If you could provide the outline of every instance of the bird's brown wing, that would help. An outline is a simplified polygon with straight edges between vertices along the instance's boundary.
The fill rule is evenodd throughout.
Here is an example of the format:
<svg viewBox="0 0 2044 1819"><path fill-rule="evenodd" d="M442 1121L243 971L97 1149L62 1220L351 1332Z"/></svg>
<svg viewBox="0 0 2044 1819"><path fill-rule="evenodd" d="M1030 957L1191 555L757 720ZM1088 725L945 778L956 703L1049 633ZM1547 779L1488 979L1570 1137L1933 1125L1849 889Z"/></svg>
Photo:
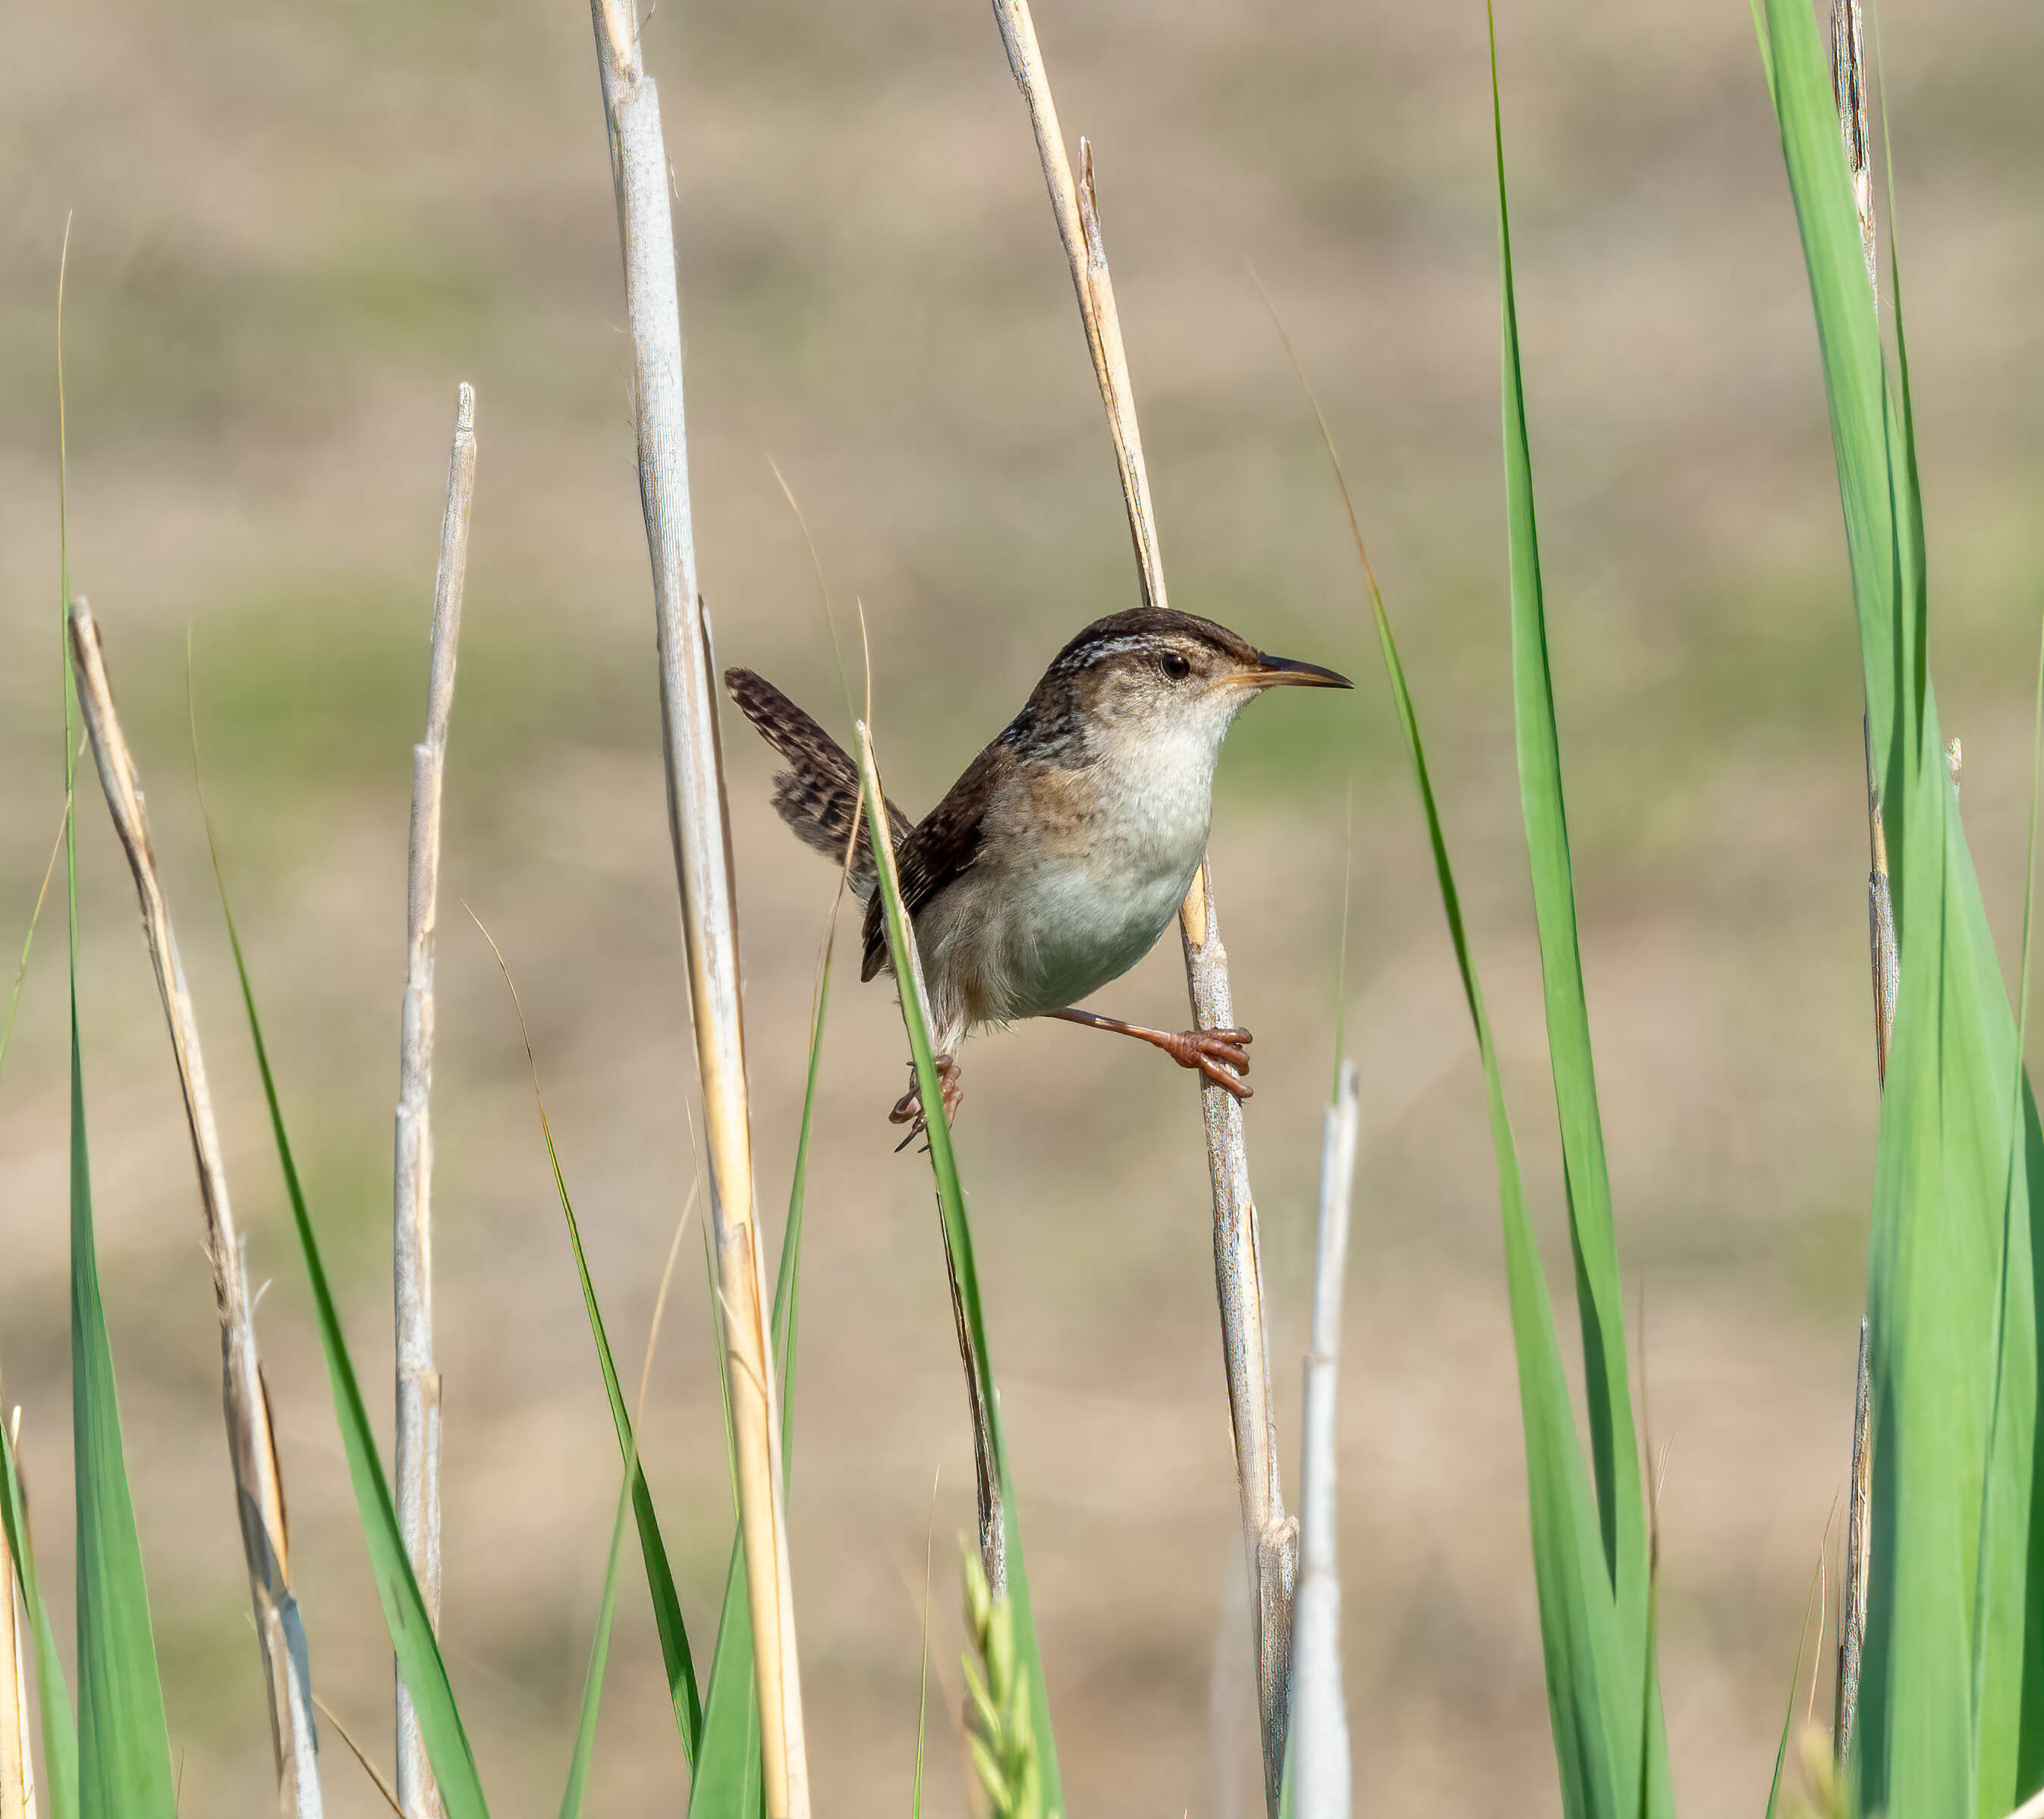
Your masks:
<svg viewBox="0 0 2044 1819"><path fill-rule="evenodd" d="M982 842L986 816L997 772L996 747L989 746L974 760L939 803L896 848L905 913L912 919L942 890L977 861ZM876 892L867 904L863 928L863 981L870 980L889 966L889 951L880 896Z"/></svg>
<svg viewBox="0 0 2044 1819"><path fill-rule="evenodd" d="M855 823L860 783L855 761L816 721L766 679L747 669L728 669L724 680L733 700L789 767L775 775L772 806L798 838L836 862L843 863ZM863 836L851 858L850 878L854 891L863 898L871 895L874 870L870 846ZM891 800L886 804L894 844L898 852L912 833L912 823Z"/></svg>

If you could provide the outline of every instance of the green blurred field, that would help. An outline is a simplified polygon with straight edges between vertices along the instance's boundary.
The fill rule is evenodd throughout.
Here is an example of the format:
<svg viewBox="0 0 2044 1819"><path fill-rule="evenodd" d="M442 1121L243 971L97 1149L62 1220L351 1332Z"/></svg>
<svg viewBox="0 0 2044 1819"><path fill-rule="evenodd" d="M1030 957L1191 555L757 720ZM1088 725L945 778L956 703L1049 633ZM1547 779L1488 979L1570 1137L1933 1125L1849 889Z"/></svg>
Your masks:
<svg viewBox="0 0 2044 1819"><path fill-rule="evenodd" d="M147 781L254 1268L317 1686L386 1755L390 1673L232 994L188 776L184 648L193 648L209 783L318 1217L364 1367L388 1348L387 1229L410 750L455 383L478 394L478 513L452 738L435 1125L447 1394L448 1642L489 1786L506 1814L550 1810L564 1765L616 1491L616 1456L531 1109L515 1025L466 898L517 970L565 1160L620 1352L635 1356L690 1175L689 1055L636 498L613 214L586 17L575 6L279 11L233 4L23 13L0 75L0 939L11 957L60 813L52 360L56 249L74 208L67 312L74 583L92 600ZM1312 1174L1331 1048L1344 799L1353 778L1354 908L1347 1029L1363 1067L1365 1124L1343 1407L1350 1691L1367 1810L1552 1812L1555 1805L1522 1498L1522 1459L1481 1087L1339 509L1244 256L1282 307L1326 398L1427 716L1537 1209L1566 1292L1512 756L1499 501L1496 283L1481 13L1469 7L1080 6L1044 2L1038 19L1067 131L1092 137L1175 603L1356 675L1358 694L1261 706L1224 763L1214 850L1239 1009L1258 1035L1251 1139L1288 1436L1295 1428ZM1801 261L1746 10L1519 6L1500 21L1553 640L1595 1026L1628 1285L1640 1285L1663 1514L1662 1663L1676 1781L1691 1813L1752 1813L1762 1802L1801 1609L1832 1498L1842 1490L1873 1167L1857 660ZM1132 569L1105 436L1024 118L990 20L975 6L663 2L644 28L674 163L703 581L725 660L763 669L821 713L836 698L801 533L767 467L801 497L840 607L863 599L874 638L877 725L894 793L926 807L1020 700L1048 653L1098 613L1131 603ZM1184 1076L1055 1025L974 1044L959 1133L1074 1809L1246 1813L1254 1748L1242 1672L1213 1652L1237 1541L1193 1094ZM793 1502L795 1571L819 1811L906 1810L931 1476L940 1716L957 1703L951 1536L970 1521L962 1391L921 1165L890 1154L899 1019L880 987L840 991L812 1172ZM2005 942L2014 936L2027 744L2039 448L2044 20L2019 5L1899 6L1885 19L1931 540L1939 687L1966 751L1964 800ZM132 898L87 770L83 1014L104 1267L183 1811L267 1808L267 1729L218 1418L216 1336L178 1098ZM0 1365L24 1425L45 1570L67 1609L61 979L54 920L0 1081ZM761 748L730 729L763 1198L785 1192L828 873L766 809ZM705 1655L728 1540L730 1499L700 1278L685 1275L646 1434L654 1486ZM613 1812L672 1810L681 1759L636 1581L628 1579L592 1803ZM1175 956L1156 956L1103 1002L1151 1021L1182 1003ZM378 1805L336 1743L323 1756L331 1813ZM939 1722L932 1807L962 1809L955 1732Z"/></svg>

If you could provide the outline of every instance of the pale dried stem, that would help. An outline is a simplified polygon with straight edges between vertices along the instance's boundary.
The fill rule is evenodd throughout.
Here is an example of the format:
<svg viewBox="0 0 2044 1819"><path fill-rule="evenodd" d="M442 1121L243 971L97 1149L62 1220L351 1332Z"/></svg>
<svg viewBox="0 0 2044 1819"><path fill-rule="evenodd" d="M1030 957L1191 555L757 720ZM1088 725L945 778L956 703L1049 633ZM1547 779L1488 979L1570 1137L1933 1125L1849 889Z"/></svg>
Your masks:
<svg viewBox="0 0 2044 1819"><path fill-rule="evenodd" d="M0 1525L0 1819L36 1819L36 1810L21 1623L18 1620L14 1564L3 1526ZM18 1459L19 1410L13 1417L9 1440Z"/></svg>
<svg viewBox="0 0 2044 1819"><path fill-rule="evenodd" d="M809 1798L781 1475L778 1394L767 1326L763 1261L756 1236L732 871L709 622L697 591L686 460L682 348L666 156L655 86L641 64L637 19L629 0L593 0L592 10L617 206L633 365L640 484L652 571L669 815L678 871L709 1164L711 1240L731 1417L762 1727L764 1791L769 1819L808 1819Z"/></svg>
<svg viewBox="0 0 2044 1819"><path fill-rule="evenodd" d="M1294 1809L1317 1819L1345 1819L1350 1809L1350 1755L1340 1657L1340 1588L1336 1560L1336 1402L1342 1306L1358 1121L1357 1078L1354 1062L1343 1062L1324 1121L1311 1345L1305 1364L1301 1468L1301 1550L1293 1661Z"/></svg>
<svg viewBox="0 0 2044 1819"><path fill-rule="evenodd" d="M1859 1339L1843 1583L1840 1607L1834 1741L1838 1760L1847 1759L1857 1709L1861 1652L1864 1640L1870 1557L1871 1419L1869 1325L1863 1317ZM1860 229L1866 271L1877 314L1877 254L1861 0L1832 0L1832 71L1835 98ZM1881 802L1873 771L1869 721L1862 717L1869 837L1869 914L1877 1084L1884 1089L1900 979Z"/></svg>
<svg viewBox="0 0 2044 1819"><path fill-rule="evenodd" d="M1838 1676L1834 1723L1835 1752L1839 1762L1846 1760L1855 1722L1869 1598L1869 1519L1872 1486L1871 1411L1869 1321L1863 1316L1860 1330L1850 1480L1849 1486L1846 1562L1838 1618Z"/></svg>
<svg viewBox="0 0 2044 1819"><path fill-rule="evenodd" d="M1275 1445L1255 1211L1249 1179L1239 1102L1222 1086L1204 1083L1201 1098L1213 1199L1216 1285L1247 1554L1253 1582L1266 1799L1275 1813L1284 1760L1297 1530L1283 1508ZM993 8L1012 71L1027 104L1107 415L1145 603L1162 609L1168 604L1131 383L1097 211L1089 147L1081 140L1081 178L1074 179L1027 0L994 0ZM1203 863L1180 914L1193 1020L1201 1029L1233 1026L1231 994L1208 863Z"/></svg>
<svg viewBox="0 0 2044 1819"><path fill-rule="evenodd" d="M253 1327L243 1252L231 1210L221 1154L191 1002L156 869L143 792L114 709L98 630L85 600L71 602L69 629L73 668L95 761L111 816L135 878L146 940L164 1009L192 1140L221 1335L224 1411L257 1632L264 1661L282 1809L303 1819L314 1819L321 1811L307 1651L302 1621L290 1591L284 1494Z"/></svg>
<svg viewBox="0 0 2044 1819"><path fill-rule="evenodd" d="M435 1027L434 969L444 758L455 680L476 461L473 389L461 383L450 456L432 615L426 736L413 750L407 897L407 976L401 1013L400 1082L395 1121L393 1243L398 1509L401 1528L429 1620L438 1627L441 1590L440 1452L442 1388L433 1344L431 1194L432 1153L429 1108ZM397 1795L407 1819L436 1819L441 1808L411 1698L400 1670L395 1674Z"/></svg>

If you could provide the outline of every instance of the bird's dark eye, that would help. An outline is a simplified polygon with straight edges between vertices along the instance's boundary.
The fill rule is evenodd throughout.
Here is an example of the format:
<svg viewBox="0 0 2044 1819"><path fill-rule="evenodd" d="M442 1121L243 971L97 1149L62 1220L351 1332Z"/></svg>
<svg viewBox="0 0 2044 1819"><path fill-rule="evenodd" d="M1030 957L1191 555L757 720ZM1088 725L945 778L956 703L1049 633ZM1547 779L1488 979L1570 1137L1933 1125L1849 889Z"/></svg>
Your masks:
<svg viewBox="0 0 2044 1819"><path fill-rule="evenodd" d="M1168 679L1181 682L1189 675L1191 668L1189 660L1182 654L1174 652L1165 654L1161 660L1160 667L1163 674Z"/></svg>

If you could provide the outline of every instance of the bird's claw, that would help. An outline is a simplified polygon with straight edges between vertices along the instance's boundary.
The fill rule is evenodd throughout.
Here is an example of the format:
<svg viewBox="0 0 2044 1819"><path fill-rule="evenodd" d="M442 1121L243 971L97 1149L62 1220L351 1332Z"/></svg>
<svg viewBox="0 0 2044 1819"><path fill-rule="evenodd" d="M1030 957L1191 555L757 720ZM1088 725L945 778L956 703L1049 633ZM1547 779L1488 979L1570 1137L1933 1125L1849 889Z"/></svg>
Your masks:
<svg viewBox="0 0 2044 1819"><path fill-rule="evenodd" d="M908 1124L912 1127L895 1153L907 1148L917 1137L927 1135L928 1127L918 1086L913 1083L889 1113L889 1121L896 1125ZM955 1059L947 1054L933 1057L947 1125L955 1119L962 1098L961 1071Z"/></svg>
<svg viewBox="0 0 2044 1819"><path fill-rule="evenodd" d="M1241 1076L1247 1073L1251 1063L1247 1046L1254 1040L1249 1031L1238 1027L1206 1030L1195 1029L1178 1033L1164 1044L1166 1051L1181 1067L1197 1071L1208 1080L1224 1088L1240 1102L1253 1096L1253 1090Z"/></svg>

